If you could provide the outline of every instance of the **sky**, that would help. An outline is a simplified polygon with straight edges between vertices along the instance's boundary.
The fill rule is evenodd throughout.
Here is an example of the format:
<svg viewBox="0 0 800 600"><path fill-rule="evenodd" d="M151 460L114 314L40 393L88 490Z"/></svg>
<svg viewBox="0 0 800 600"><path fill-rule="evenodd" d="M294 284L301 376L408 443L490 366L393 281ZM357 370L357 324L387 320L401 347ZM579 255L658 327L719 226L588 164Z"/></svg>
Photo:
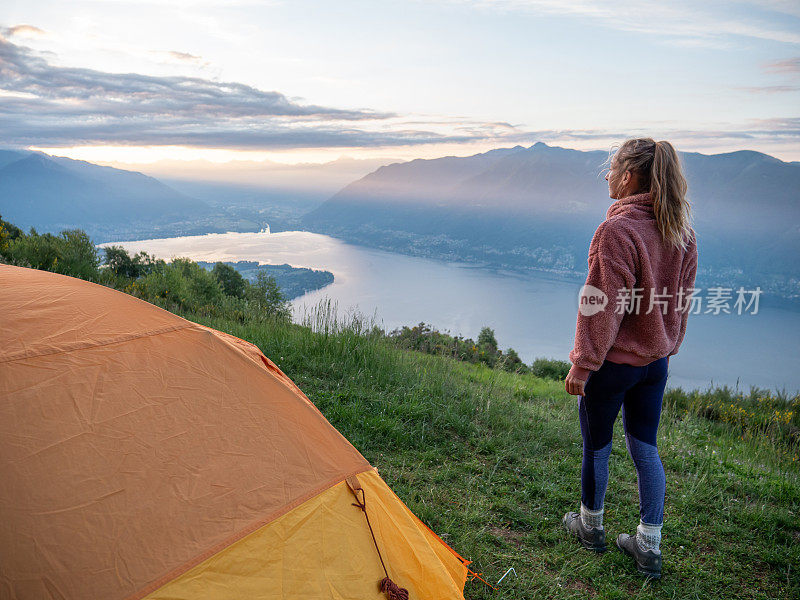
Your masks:
<svg viewBox="0 0 800 600"><path fill-rule="evenodd" d="M369 164L449 155L466 156L496 148L543 143L578 149L604 149L633 136L670 140L678 150L717 153L750 148L789 161L800 160L800 1L746 1L554 0L262 1L78 0L64 1L4 0L0 9L0 146L30 148L105 164L211 165L223 170L233 165L298 164L357 159Z"/></svg>

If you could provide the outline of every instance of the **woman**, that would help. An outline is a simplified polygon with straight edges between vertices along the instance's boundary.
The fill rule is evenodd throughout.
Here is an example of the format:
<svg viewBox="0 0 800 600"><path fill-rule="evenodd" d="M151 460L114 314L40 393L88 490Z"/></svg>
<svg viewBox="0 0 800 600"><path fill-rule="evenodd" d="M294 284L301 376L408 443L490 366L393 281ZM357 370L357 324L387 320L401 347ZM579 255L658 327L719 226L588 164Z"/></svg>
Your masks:
<svg viewBox="0 0 800 600"><path fill-rule="evenodd" d="M676 151L669 142L646 139L628 139L613 156L606 178L613 203L608 209L606 219L597 229L589 246L589 275L581 292L574 347L569 354L572 366L564 382L568 393L579 396L579 419L583 442L580 513L568 512L563 519L564 526L586 547L602 553L606 548L603 512L614 423L621 407L627 446L639 478L640 522L634 535L620 534L615 542L622 551L634 557L638 570L653 578L660 577L662 559L660 545L664 509L665 473L657 449L656 438L667 374L669 356L677 353L685 334L697 266L697 249L690 204L686 198L687 186Z"/></svg>

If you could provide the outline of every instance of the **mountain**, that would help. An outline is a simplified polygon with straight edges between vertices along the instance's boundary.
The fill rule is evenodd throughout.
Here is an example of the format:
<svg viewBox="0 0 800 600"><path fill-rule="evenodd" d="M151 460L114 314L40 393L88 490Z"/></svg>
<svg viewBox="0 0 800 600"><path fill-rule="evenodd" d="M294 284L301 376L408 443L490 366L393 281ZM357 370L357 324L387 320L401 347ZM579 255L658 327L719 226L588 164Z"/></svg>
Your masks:
<svg viewBox="0 0 800 600"><path fill-rule="evenodd" d="M585 272L589 241L613 200L609 199L602 165L609 155L602 151L582 151L550 146L540 142L528 147L516 146L467 157L448 157L387 165L348 185L302 220L306 228L368 245L425 256L468 261L517 270L541 269L575 275ZM702 263L698 281L730 285L747 282L782 286L789 275L795 294L800 270L796 259L800 252L800 163L787 163L759 152L741 151L715 155L680 153L689 188Z"/></svg>
<svg viewBox="0 0 800 600"><path fill-rule="evenodd" d="M7 220L23 228L34 226L38 229L56 231L68 228L81 228L91 232L106 227L134 223L151 224L185 220L189 214L195 217L209 212L206 204L176 191L157 180L137 172L127 171L64 158L52 157L42 153L4 150L0 152L0 214Z"/></svg>
<svg viewBox="0 0 800 600"><path fill-rule="evenodd" d="M26 157L30 154L29 152L9 150L0 149L0 168L1 168L11 163Z"/></svg>

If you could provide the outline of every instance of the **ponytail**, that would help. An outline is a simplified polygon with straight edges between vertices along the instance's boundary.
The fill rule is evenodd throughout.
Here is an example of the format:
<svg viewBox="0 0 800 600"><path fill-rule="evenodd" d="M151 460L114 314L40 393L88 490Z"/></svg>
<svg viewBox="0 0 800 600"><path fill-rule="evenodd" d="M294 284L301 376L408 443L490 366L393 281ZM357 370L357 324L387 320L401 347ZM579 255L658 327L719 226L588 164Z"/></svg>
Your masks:
<svg viewBox="0 0 800 600"><path fill-rule="evenodd" d="M690 232L690 206L686 198L688 186L682 171L677 153L671 144L666 141L659 141L654 143L654 155L651 169L650 188L657 223L663 238L675 246L685 249Z"/></svg>
<svg viewBox="0 0 800 600"><path fill-rule="evenodd" d="M643 186L643 191L650 191L656 222L663 239L673 246L683 249L687 247L692 233L691 224L692 216L691 205L686 197L688 188L687 182L683 174L678 154L668 141L655 141L650 138L628 139L619 149L613 159L620 170L632 170L638 172Z"/></svg>

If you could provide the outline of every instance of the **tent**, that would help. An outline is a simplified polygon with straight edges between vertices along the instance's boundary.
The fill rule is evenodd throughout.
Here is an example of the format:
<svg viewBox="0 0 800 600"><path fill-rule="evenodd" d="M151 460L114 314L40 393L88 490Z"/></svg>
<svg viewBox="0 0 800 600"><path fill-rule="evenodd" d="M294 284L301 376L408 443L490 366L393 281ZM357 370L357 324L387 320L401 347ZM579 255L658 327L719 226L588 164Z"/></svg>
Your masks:
<svg viewBox="0 0 800 600"><path fill-rule="evenodd" d="M96 284L47 272L0 264L0 598L117 599L377 599L406 596L384 580L387 576L413 599L462 599L469 564L431 531L394 494L367 460L333 427L298 387L251 343L186 320L131 296Z"/></svg>

